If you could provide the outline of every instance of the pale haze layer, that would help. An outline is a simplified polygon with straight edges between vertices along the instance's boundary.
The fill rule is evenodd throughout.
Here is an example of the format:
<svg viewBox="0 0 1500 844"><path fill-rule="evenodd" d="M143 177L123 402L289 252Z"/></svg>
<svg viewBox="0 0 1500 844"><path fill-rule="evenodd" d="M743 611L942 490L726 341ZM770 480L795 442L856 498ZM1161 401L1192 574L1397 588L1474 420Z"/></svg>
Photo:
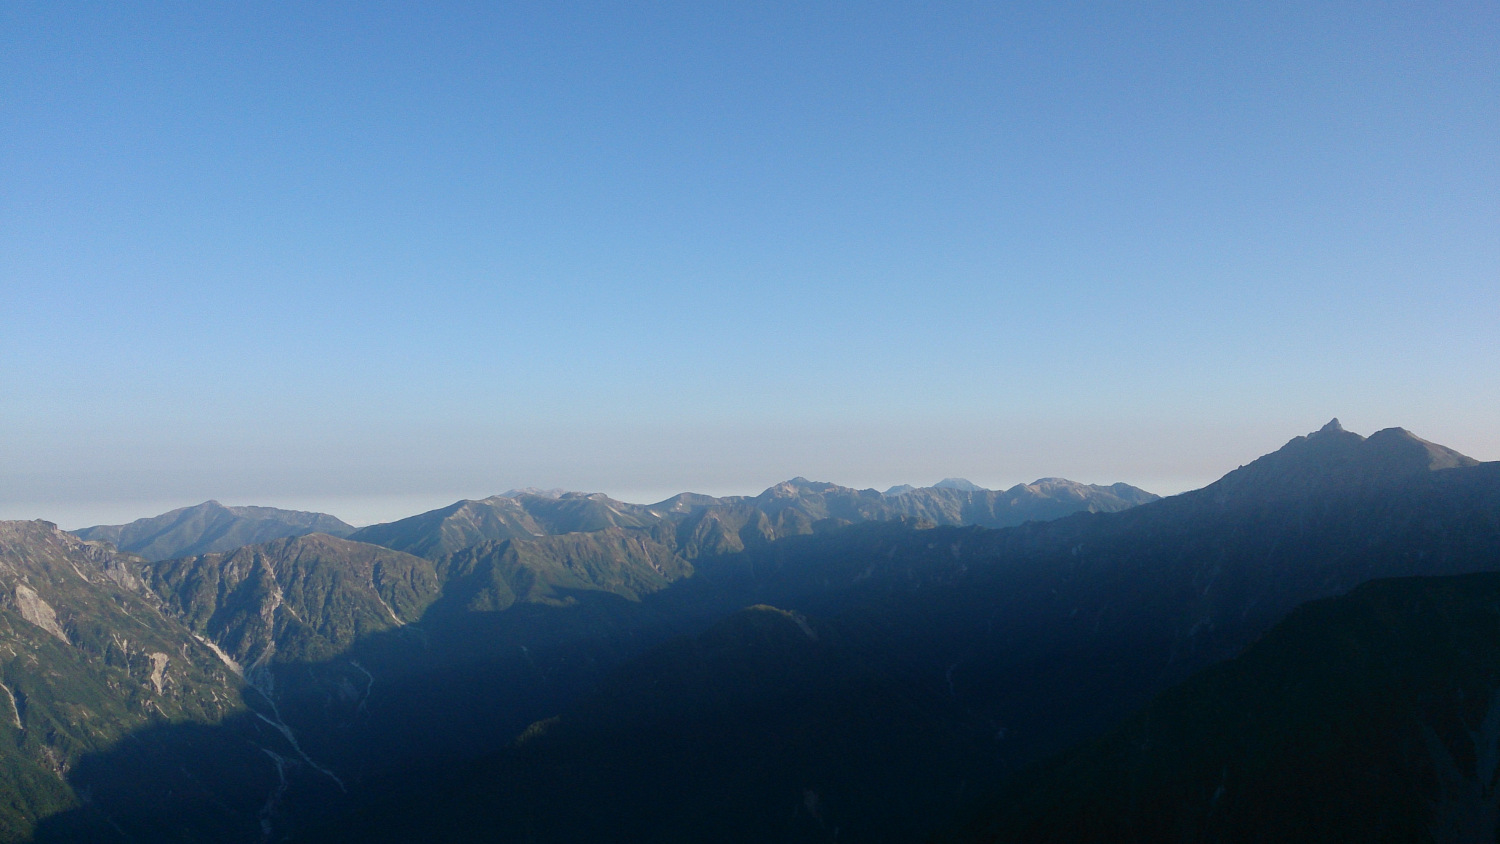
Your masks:
<svg viewBox="0 0 1500 844"><path fill-rule="evenodd" d="M123 521L204 500L320 509L359 524L523 486L568 487L649 502L676 492L751 493L794 475L876 488L958 475L995 488L1051 475L1171 493L1203 484L1335 416L1361 434L1395 424L1484 460L1500 452L1500 10L1493 3L1382 4L1046 5L1038 11L959 3L928 11L907 4L494 8L490 5L263 7L4 6L0 23L0 518L48 518L68 527Z"/></svg>

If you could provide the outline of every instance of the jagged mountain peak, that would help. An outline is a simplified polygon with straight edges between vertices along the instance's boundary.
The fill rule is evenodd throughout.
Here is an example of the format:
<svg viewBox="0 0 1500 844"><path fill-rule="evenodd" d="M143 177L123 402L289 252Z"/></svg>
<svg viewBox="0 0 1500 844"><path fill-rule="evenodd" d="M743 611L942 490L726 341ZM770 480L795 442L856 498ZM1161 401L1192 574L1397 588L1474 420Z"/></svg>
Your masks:
<svg viewBox="0 0 1500 844"><path fill-rule="evenodd" d="M1337 417L1333 417L1331 421L1324 425L1316 434L1333 433L1341 433L1345 431Z"/></svg>
<svg viewBox="0 0 1500 844"><path fill-rule="evenodd" d="M1191 495L1221 503L1285 500L1341 489L1384 487L1437 470L1477 465L1480 461L1420 438L1401 428L1385 428L1367 438L1341 428L1335 419L1317 432L1292 439L1283 447L1223 476L1220 480Z"/></svg>

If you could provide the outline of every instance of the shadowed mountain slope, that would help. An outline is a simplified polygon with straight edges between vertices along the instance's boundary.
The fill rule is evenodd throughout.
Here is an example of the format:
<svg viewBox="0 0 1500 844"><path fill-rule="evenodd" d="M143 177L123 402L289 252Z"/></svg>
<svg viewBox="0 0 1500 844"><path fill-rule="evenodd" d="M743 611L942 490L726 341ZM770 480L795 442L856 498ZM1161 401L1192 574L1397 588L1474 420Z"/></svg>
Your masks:
<svg viewBox="0 0 1500 844"><path fill-rule="evenodd" d="M1294 439L1281 449L1231 473L1204 489L1178 497L1197 503L1211 502L1236 505L1296 501L1327 493L1358 494L1363 491L1378 492L1444 469L1477 466L1479 461L1442 446L1424 440L1399 427L1380 430L1367 438L1345 431L1335 418L1316 433Z"/></svg>
<svg viewBox="0 0 1500 844"><path fill-rule="evenodd" d="M510 752L441 774L424 788L424 808L412 812L408 794L394 795L357 820L319 831L315 837L332 840L557 841L911 841L929 826L932 807L954 811L964 770L978 768L990 727L971 718L937 689L924 688L891 671L871 648L881 643L870 630L849 629L760 604L732 614L700 634L675 639L642 655L561 714L528 728ZM408 790L400 781L384 784L395 791ZM891 778L893 767L908 775Z"/></svg>
<svg viewBox="0 0 1500 844"><path fill-rule="evenodd" d="M976 842L1336 841L1443 842L1496 841L1500 809L1496 759L1500 757L1500 575L1489 573L1451 577L1383 580L1297 610L1240 657L1202 672L1161 696L1108 735L1028 772L1010 787L987 818L956 838Z"/></svg>
<svg viewBox="0 0 1500 844"><path fill-rule="evenodd" d="M499 747L514 731L567 695L583 690L621 658L604 638L632 612L625 607L691 573L691 565L638 529L614 529L481 543L435 562L379 546L316 534L248 546L230 552L158 562L144 567L143 577L173 615L240 665L257 701L264 701L317 764L350 781L403 766L406 759L453 759ZM581 648L570 643L580 638L598 643Z"/></svg>
<svg viewBox="0 0 1500 844"><path fill-rule="evenodd" d="M776 814L808 822L776 832L793 840L832 840L836 829L903 830L895 839L913 840L950 817L959 794L979 795L1028 763L1100 734L1172 684L1207 666L1236 655L1299 604L1345 591L1374 577L1500 569L1500 464L1476 464L1395 429L1366 438L1331 429L1301 438L1204 490L1112 514L1085 514L1000 531L876 522L823 530L696 561L697 575L643 600L642 608L675 619L745 604L769 604L805 614L818 630L838 631L838 654L908 691L907 710L862 709L846 687L797 681L806 696L797 713L855 706L841 739L797 732L799 714L782 723L757 711L734 661L674 662L672 646L619 665L611 679L545 729L542 736L471 770L476 780L450 815L503 830L518 817L539 818L525 834L542 841L598 840L612 819L649 837L703 836L711 818L724 830L751 829ZM798 759L836 759L861 741L877 747L892 724L930 736L947 763L915 762L898 752L862 763L860 794L803 783L805 769L767 763L764 780L748 786L735 762L689 767L631 743L684 695L696 701L698 745L731 748L721 759L756 759L757 742L788 734ZM405 785L380 792L385 809L414 822L437 796ZM495 797L505 785L533 776L548 787L525 812ZM805 787L816 793L820 827L785 802ZM663 664L681 664L694 692L668 682ZM631 796L614 817L601 793L625 788ZM967 741L951 746L938 736L966 730ZM359 834L378 837L382 828L354 826ZM783 692L768 678L764 695Z"/></svg>
<svg viewBox="0 0 1500 844"><path fill-rule="evenodd" d="M229 550L246 545L284 537L321 533L345 537L354 531L353 527L330 515L265 507L227 507L213 500L202 504L135 521L125 525L102 525L74 531L75 535L87 540L109 542L120 550L139 555L153 561Z"/></svg>

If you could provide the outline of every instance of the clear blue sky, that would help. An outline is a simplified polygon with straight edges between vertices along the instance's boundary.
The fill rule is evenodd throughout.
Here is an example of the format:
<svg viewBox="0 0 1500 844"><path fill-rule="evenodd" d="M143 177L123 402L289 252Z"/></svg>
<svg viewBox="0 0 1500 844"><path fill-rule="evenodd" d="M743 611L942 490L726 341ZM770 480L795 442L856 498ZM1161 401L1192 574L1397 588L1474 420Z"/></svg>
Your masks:
<svg viewBox="0 0 1500 844"><path fill-rule="evenodd" d="M1053 475L1172 491L1198 486L1336 415L1362 434L1397 424L1483 459L1500 459L1500 7L1493 3L707 4L643 4L5 4L0 7L0 518L48 517L68 527L140 516L203 500L318 507L361 523L528 484L594 490L643 501L678 491L753 492L794 474L875 487L961 475L993 487Z"/></svg>

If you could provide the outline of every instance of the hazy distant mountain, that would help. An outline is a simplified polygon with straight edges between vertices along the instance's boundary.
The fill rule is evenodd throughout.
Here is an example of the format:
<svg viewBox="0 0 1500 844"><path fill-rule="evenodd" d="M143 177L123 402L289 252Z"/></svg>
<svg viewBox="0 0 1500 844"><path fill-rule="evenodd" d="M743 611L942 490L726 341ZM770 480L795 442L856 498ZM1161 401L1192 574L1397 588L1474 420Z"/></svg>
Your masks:
<svg viewBox="0 0 1500 844"><path fill-rule="evenodd" d="M704 553L734 553L756 543L857 522L912 517L943 524L976 524L991 527L1013 526L1032 520L1056 518L1079 511L1111 512L1153 500L1158 497L1124 483L1106 487L1079 484L1061 479L1048 479L1002 491L939 488L913 489L895 496L797 477L771 487L756 497L716 497L685 493L652 505L627 504L600 494L568 493L557 495L517 491L477 501L464 501L399 521L358 529L349 537L436 559L480 542L599 530L614 527L666 528L676 532L676 550L690 560Z"/></svg>
<svg viewBox="0 0 1500 844"><path fill-rule="evenodd" d="M349 535L352 540L371 543L434 559L485 541L543 536L618 527L634 527L658 524L663 517L643 506L616 501L602 494L566 493L556 496L522 492L475 500L464 500L439 509L393 522L360 528Z"/></svg>
<svg viewBox="0 0 1500 844"><path fill-rule="evenodd" d="M965 492L980 492L985 491L983 488L963 478L946 478L933 485L933 488L942 489L950 489Z"/></svg>
<svg viewBox="0 0 1500 844"><path fill-rule="evenodd" d="M1346 596L1314 602L1296 611L1241 656L1194 676L1161 696L1118 729L1024 775L959 839L977 842L1087 841L1148 842L1179 840L1206 842L1294 840L1392 842L1496 841L1497 830L1496 779L1500 731L1500 575L1491 574L1386 580L1363 585Z"/></svg>
<svg viewBox="0 0 1500 844"><path fill-rule="evenodd" d="M892 509L901 515L923 519L942 525L973 525L996 528L1017 526L1029 521L1047 521L1079 512L1115 512L1156 500L1160 497L1121 482L1110 486L1087 485L1059 478L1044 478L1029 484L1019 484L1007 490L963 489L951 485L914 489L888 499Z"/></svg>
<svg viewBox="0 0 1500 844"><path fill-rule="evenodd" d="M531 495L550 498L560 498L569 491L560 488L542 489L534 487L525 487L527 488L512 489L500 494L503 497L515 498L525 495Z"/></svg>
<svg viewBox="0 0 1500 844"><path fill-rule="evenodd" d="M109 542L120 550L136 554L153 561L233 549L241 546L284 537L321 533L342 537L354 532L353 527L330 515L265 507L227 507L214 501L172 511L155 517L140 519L125 525L100 525L72 532L85 540Z"/></svg>

